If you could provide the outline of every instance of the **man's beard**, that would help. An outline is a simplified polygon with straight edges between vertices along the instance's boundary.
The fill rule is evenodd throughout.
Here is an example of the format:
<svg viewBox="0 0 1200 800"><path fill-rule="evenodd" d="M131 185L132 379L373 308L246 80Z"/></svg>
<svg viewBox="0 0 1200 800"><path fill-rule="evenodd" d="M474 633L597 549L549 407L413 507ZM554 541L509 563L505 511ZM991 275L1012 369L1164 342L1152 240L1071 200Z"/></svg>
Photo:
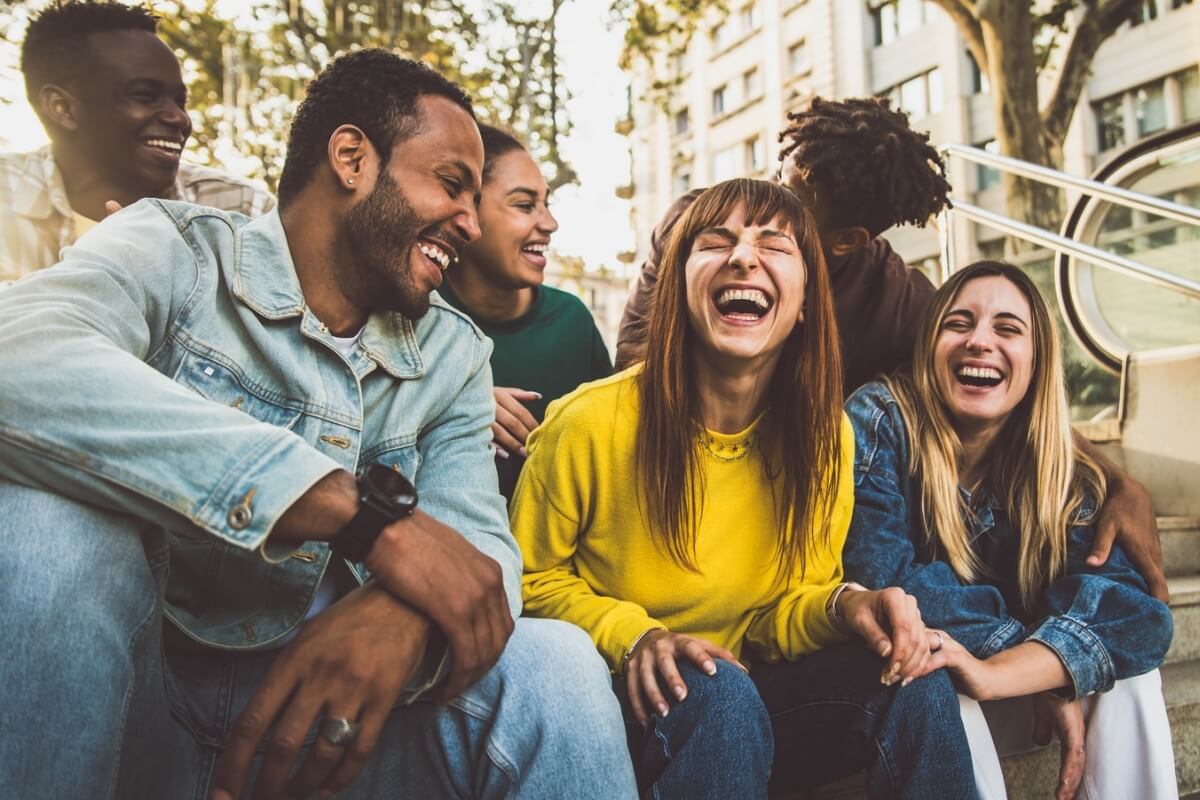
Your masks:
<svg viewBox="0 0 1200 800"><path fill-rule="evenodd" d="M427 226L410 206L399 187L385 170L381 169L376 185L366 198L348 211L343 222L343 231L352 259L352 264L337 264L339 279L347 293L366 308L396 311L413 320L423 317L429 307L429 293L419 290L413 278L411 256L420 232Z"/></svg>

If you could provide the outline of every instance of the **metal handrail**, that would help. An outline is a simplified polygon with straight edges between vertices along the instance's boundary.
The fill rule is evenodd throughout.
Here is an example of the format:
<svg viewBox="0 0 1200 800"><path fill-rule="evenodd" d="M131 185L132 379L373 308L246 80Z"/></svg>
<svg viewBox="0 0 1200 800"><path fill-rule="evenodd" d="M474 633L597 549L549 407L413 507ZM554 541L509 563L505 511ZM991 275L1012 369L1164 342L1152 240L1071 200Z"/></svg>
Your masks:
<svg viewBox="0 0 1200 800"><path fill-rule="evenodd" d="M947 207L941 213L940 233L942 252L942 280L955 269L955 246L951 224L953 212L1013 236L1060 253L1066 253L1137 279L1200 299L1200 283L1073 240L1032 225L961 202L955 202L953 208ZM944 156L957 156L966 160L1000 169L1061 188L1072 188L1115 204L1134 208L1200 226L1200 210L1136 192L1065 174L1060 171L963 145L949 144L938 147Z"/></svg>
<svg viewBox="0 0 1200 800"><path fill-rule="evenodd" d="M938 148L945 155L959 156L965 160L1002 170L1061 188L1076 189L1084 193L1122 205L1187 223L1200 225L1200 209L1195 208L1091 180L1076 177L1054 169L989 152L983 149L955 144L948 144Z"/></svg>

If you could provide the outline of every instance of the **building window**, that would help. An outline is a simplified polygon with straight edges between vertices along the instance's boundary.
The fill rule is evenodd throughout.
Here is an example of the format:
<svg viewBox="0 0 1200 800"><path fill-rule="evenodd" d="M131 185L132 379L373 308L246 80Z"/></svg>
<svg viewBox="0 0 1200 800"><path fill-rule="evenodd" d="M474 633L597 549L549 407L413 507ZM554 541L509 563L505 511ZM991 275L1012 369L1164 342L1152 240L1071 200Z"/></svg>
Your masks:
<svg viewBox="0 0 1200 800"><path fill-rule="evenodd" d="M870 7L875 35L874 42L875 46L885 45L920 28L926 20L924 0L875 0Z"/></svg>
<svg viewBox="0 0 1200 800"><path fill-rule="evenodd" d="M1163 88L1163 81L1159 80L1134 90L1134 103L1139 138L1166 128L1166 106Z"/></svg>
<svg viewBox="0 0 1200 800"><path fill-rule="evenodd" d="M981 192L1000 184L1001 180L1000 172L996 169L982 164L976 164L977 190ZM993 139L976 146L985 150L990 153L998 153L998 147L996 141Z"/></svg>
<svg viewBox="0 0 1200 800"><path fill-rule="evenodd" d="M737 38L737 34L735 29L736 21L729 16L711 31L711 38L712 48L715 52L723 50Z"/></svg>
<svg viewBox="0 0 1200 800"><path fill-rule="evenodd" d="M673 130L674 134L678 135L687 133L690 128L690 116L688 106L676 111L673 117Z"/></svg>
<svg viewBox="0 0 1200 800"><path fill-rule="evenodd" d="M1144 0L1132 13L1130 19L1131 26L1136 26L1149 21L1156 19L1158 15L1157 0Z"/></svg>
<svg viewBox="0 0 1200 800"><path fill-rule="evenodd" d="M712 157L712 182L716 183L737 177L739 168L739 156L738 147L734 146L717 151Z"/></svg>
<svg viewBox="0 0 1200 800"><path fill-rule="evenodd" d="M789 46L787 54L788 75L799 75L809 71L810 67L809 55L807 49L806 40L802 39Z"/></svg>
<svg viewBox="0 0 1200 800"><path fill-rule="evenodd" d="M691 188L692 181L690 168L677 171L673 176L672 181L672 186L673 194L677 197L688 192Z"/></svg>
<svg viewBox="0 0 1200 800"><path fill-rule="evenodd" d="M1110 98L1103 99L1093 104L1093 108L1097 121L1097 130L1100 150L1105 151L1121 146L1125 143L1123 101L1121 94Z"/></svg>
<svg viewBox="0 0 1200 800"><path fill-rule="evenodd" d="M757 2L752 2L743 7L740 12L741 29L743 33L751 32L759 27L760 23L760 16Z"/></svg>
<svg viewBox="0 0 1200 800"><path fill-rule="evenodd" d="M726 111L727 103L727 87L723 85L712 91L712 115L715 117L721 115Z"/></svg>
<svg viewBox="0 0 1200 800"><path fill-rule="evenodd" d="M968 50L967 55L970 68L970 83L972 94L988 93L990 88L987 73L982 70L971 53Z"/></svg>
<svg viewBox="0 0 1200 800"><path fill-rule="evenodd" d="M1189 122L1200 119L1200 67L1195 67L1176 74L1179 83L1181 99L1181 116L1183 122Z"/></svg>
<svg viewBox="0 0 1200 800"><path fill-rule="evenodd" d="M928 72L915 76L880 93L880 96L889 98L894 106L906 112L913 121L941 111L943 107L943 92L940 71L937 67Z"/></svg>
<svg viewBox="0 0 1200 800"><path fill-rule="evenodd" d="M744 101L748 101L759 97L762 93L762 85L761 74L758 68L755 67L743 73L742 82L743 85L742 90Z"/></svg>
<svg viewBox="0 0 1200 800"><path fill-rule="evenodd" d="M746 172L749 174L755 174L761 172L766 165L764 139L761 135L757 135L744 143Z"/></svg>

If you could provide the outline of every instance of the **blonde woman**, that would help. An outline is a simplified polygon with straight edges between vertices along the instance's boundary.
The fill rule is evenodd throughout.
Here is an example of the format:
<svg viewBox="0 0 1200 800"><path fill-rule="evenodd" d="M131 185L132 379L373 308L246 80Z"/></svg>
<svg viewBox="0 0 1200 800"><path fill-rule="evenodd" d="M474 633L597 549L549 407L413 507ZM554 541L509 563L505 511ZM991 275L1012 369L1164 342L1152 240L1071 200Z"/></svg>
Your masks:
<svg viewBox="0 0 1200 800"><path fill-rule="evenodd" d="M511 508L511 523L525 558L525 613L570 621L588 632L613 671L641 789L646 797L766 798L768 789L795 790L865 768L872 797L973 797L970 757L952 684L944 671L918 679L929 658L927 638L913 599L895 588L869 592L842 582L841 549L851 516L853 439L841 409L841 374L829 283L811 220L794 193L773 183L736 179L706 190L684 214L668 242L651 314L647 361L610 378L586 385L555 403L529 441L529 457Z"/></svg>
<svg viewBox="0 0 1200 800"><path fill-rule="evenodd" d="M1085 564L1094 537L1093 518L1106 493L1102 468L1073 445L1056 326L1033 281L1012 265L991 261L972 264L939 288L918 334L911 375L897 375L863 386L846 404L857 438L855 511L845 553L847 574L869 586L898 585L917 598L935 650L928 668L947 667L963 695L985 701L1020 698L1001 705L984 704L996 744L1003 752L1032 745L1030 731L1045 743L1054 729L1063 744L1058 797L1159 798L1176 796L1171 743L1158 671L1173 635L1168 608L1147 593L1146 584L1118 547L1102 567ZM971 726L979 709L965 705L968 729L984 736L971 739L980 787L986 796L1004 796L1003 780L986 730Z"/></svg>

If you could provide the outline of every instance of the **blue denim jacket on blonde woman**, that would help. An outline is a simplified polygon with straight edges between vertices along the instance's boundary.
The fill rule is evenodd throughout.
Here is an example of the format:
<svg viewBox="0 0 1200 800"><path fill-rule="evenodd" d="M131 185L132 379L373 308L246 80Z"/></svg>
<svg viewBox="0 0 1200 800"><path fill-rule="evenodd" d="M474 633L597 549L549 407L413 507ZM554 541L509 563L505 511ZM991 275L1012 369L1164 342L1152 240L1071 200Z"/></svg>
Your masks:
<svg viewBox="0 0 1200 800"><path fill-rule="evenodd" d="M926 538L921 516L921 483L909 470L908 436L898 403L883 383L875 381L855 391L845 406L856 433L855 510L843 555L847 577L874 589L895 584L916 597L926 626L945 630L981 660L1029 640L1041 642L1057 654L1072 678L1075 697L1106 691L1118 680L1141 674L1161 666L1174 631L1168 608L1147 592L1147 586L1118 545L1114 546L1107 563L1097 568L1085 564L1096 532L1091 524L1073 525L1069 532L1069 551L1065 572L1050 584L1032 613L1021 613L1017 577L1020 533L994 496L972 497L960 489L975 514L966 520L973 548L990 572L969 584L962 581ZM1085 503L1082 518L1090 516L1095 503Z"/></svg>

